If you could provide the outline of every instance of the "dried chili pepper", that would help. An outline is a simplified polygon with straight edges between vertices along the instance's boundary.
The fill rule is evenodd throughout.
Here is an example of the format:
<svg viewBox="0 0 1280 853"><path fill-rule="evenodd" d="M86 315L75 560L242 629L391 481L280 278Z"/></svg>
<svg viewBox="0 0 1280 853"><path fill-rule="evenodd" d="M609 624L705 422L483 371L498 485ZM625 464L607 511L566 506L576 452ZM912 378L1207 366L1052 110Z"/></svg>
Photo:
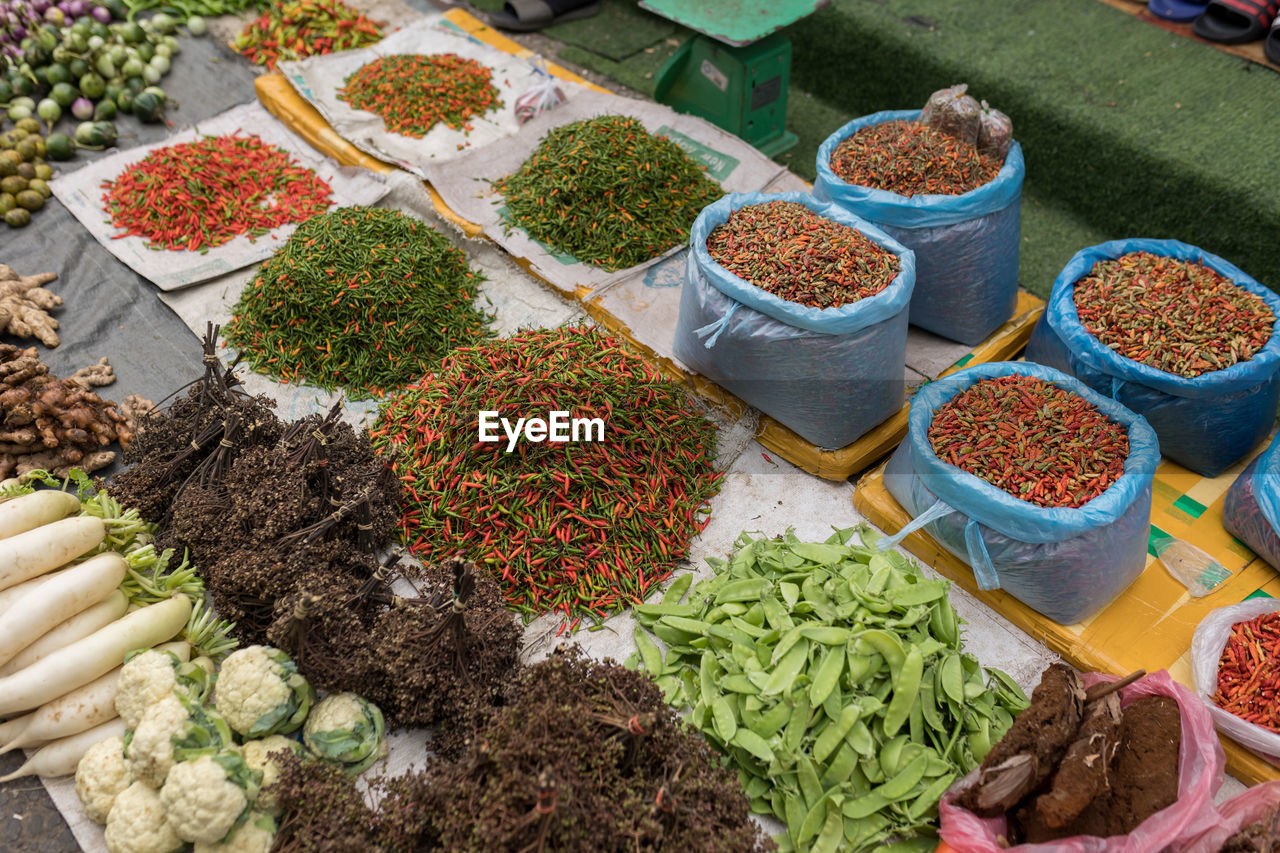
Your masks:
<svg viewBox="0 0 1280 853"><path fill-rule="evenodd" d="M1126 427L1109 419L1085 398L1038 378L1017 374L981 380L955 396L936 410L927 434L938 458L978 477L1020 499L1042 507L1079 507L1100 495L1121 477L1130 446Z"/></svg>
<svg viewBox="0 0 1280 853"><path fill-rule="evenodd" d="M199 140L153 149L146 157L126 168L114 181L104 181L102 199L113 225L123 231L113 239L136 235L147 240L149 246L175 250L197 251L225 244L237 236L257 237L280 225L302 221L327 209L331 202L331 187L311 170L297 163L286 150L266 143L255 136L209 136Z"/></svg>
<svg viewBox="0 0 1280 853"><path fill-rule="evenodd" d="M471 130L470 119L504 106L499 91L492 83L492 70L478 61L450 53L421 56L405 55L382 57L363 66L346 79L344 88L338 91L338 97L352 106L379 115L390 132L421 138L439 123L453 129Z"/></svg>
<svg viewBox="0 0 1280 853"><path fill-rule="evenodd" d="M715 426L692 410L685 392L606 336L587 328L525 331L510 338L454 351L434 374L387 399L369 436L405 484L405 498L399 533L412 552L429 562L456 554L502 576L509 605L530 617L551 610L574 620L598 620L630 604L637 603L669 575L705 522L706 501L719 490L720 475L713 471ZM601 418L604 427L589 440L532 442L479 441L478 412L491 411L511 422L564 410L579 419Z"/></svg>
<svg viewBox="0 0 1280 853"><path fill-rule="evenodd" d="M1219 662L1217 687L1213 699L1218 706L1244 720L1280 734L1280 701L1277 694L1280 689L1280 612L1271 612L1233 625Z"/></svg>
<svg viewBox="0 0 1280 853"><path fill-rule="evenodd" d="M1091 335L1120 355L1174 375L1192 378L1248 360L1271 339L1276 317L1263 298L1235 284L1231 280L1202 264L1145 252L1131 252L1111 260L1099 260L1088 274L1076 282L1072 294L1079 321Z"/></svg>
<svg viewBox="0 0 1280 853"><path fill-rule="evenodd" d="M836 146L830 161L831 170L847 183L891 192L907 197L924 194L960 195L992 181L1000 171L1004 161L981 153L973 144L914 121L890 120L862 128Z"/></svg>
<svg viewBox="0 0 1280 853"><path fill-rule="evenodd" d="M879 293L892 282L901 268L897 257L849 226L824 218L797 202L774 201L740 208L707 236L707 251L717 263L741 278L785 300L819 308L836 308Z"/></svg>
<svg viewBox="0 0 1280 853"><path fill-rule="evenodd" d="M617 115L607 115L564 125L549 131L520 169L492 184L504 197L503 222L506 229L520 228L555 251L568 253L578 260L612 271L646 262L688 239L688 232L701 209L724 195L719 185L671 139L649 134L637 119Z"/></svg>
<svg viewBox="0 0 1280 853"><path fill-rule="evenodd" d="M253 369L292 382L304 382L328 389L344 387L353 398L380 396L387 388L405 385L435 367L442 356L456 346L475 342L489 334L486 325L490 317L473 307L482 277L469 267L466 255L428 224L392 209L351 207L316 216L301 225L279 251L263 265L257 278L242 292L226 330L226 340L238 347Z"/></svg>
<svg viewBox="0 0 1280 853"><path fill-rule="evenodd" d="M275 5L247 26L234 40L234 48L251 61L274 71L280 61L295 61L306 57L354 49L377 43L383 38L382 24L366 17L359 11L338 0L293 0Z"/></svg>

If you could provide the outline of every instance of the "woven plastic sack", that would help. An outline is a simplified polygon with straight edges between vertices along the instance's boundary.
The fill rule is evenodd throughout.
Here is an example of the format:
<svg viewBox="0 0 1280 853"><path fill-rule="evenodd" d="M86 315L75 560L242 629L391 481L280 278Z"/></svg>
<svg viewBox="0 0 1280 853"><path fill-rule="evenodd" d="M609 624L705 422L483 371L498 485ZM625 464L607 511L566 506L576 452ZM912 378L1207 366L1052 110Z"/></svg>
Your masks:
<svg viewBox="0 0 1280 853"><path fill-rule="evenodd" d="M1280 321L1280 297L1225 260L1193 246L1173 240L1127 239L1102 243L1078 252L1056 278L1046 309L1025 350L1027 360L1049 365L1076 376L1095 390L1112 398L1145 417L1158 434L1163 454L1200 475L1213 478L1247 455L1271 430L1280 400L1280 334L1275 334L1250 360L1194 378L1180 377L1137 362L1116 353L1093 336L1080 323L1073 300L1074 283L1093 269L1095 262L1139 251L1201 263L1264 299Z"/></svg>
<svg viewBox="0 0 1280 853"><path fill-rule="evenodd" d="M728 195L703 210L691 228L690 255L675 334L674 353L684 363L821 448L844 447L901 408L905 401L904 373L908 307L915 277L913 255L882 231L841 209L802 193ZM788 302L743 280L715 262L705 248L708 234L739 208L777 200L799 202L821 216L859 230L866 237L899 257L900 274L880 293L839 308L821 309Z"/></svg>
<svg viewBox="0 0 1280 853"><path fill-rule="evenodd" d="M1143 419L1057 370L1030 363L997 362L975 366L921 387L911 401L907 437L891 457L883 477L887 489L914 520L881 545L890 547L921 527L973 569L978 586L985 590L1001 588L1045 616L1063 624L1072 624L1095 614L1130 585L1145 570L1153 478L1160 456L1155 435ZM1013 374L1037 377L1084 397L1111 419L1127 427L1130 449L1121 477L1101 495L1078 508L1043 508L1022 500L938 458L926 435L936 409L979 380Z"/></svg>
<svg viewBox="0 0 1280 853"><path fill-rule="evenodd" d="M1280 781L1270 781L1250 788L1219 806L1219 823L1189 842L1175 849L1174 853L1218 853L1224 843L1242 829L1273 817L1276 809L1280 807Z"/></svg>
<svg viewBox="0 0 1280 853"><path fill-rule="evenodd" d="M1231 534L1244 543L1273 567L1280 567L1280 468L1280 435L1266 450L1252 461L1236 479L1225 495L1223 513L1223 525Z"/></svg>
<svg viewBox="0 0 1280 853"><path fill-rule="evenodd" d="M852 121L827 138L819 150L816 163L817 175L813 192L820 199L829 200L880 228L916 254L916 284L910 312L910 323L946 338L970 345L980 343L1012 316L1017 298L1020 239L1020 196L1026 169L1019 144L1013 142L1000 172L991 182L961 195L918 195L909 198L895 193L846 183L830 169L831 156L840 143L860 129L891 120L917 120L919 110L882 111Z"/></svg>
<svg viewBox="0 0 1280 853"><path fill-rule="evenodd" d="M1280 765L1280 735L1243 719L1217 706L1212 697L1217 688L1219 662L1234 624L1265 614L1280 611L1280 599L1260 597L1213 610L1201 620L1194 633L1191 648L1192 675L1196 691L1207 705L1217 729L1274 764Z"/></svg>
<svg viewBox="0 0 1280 853"><path fill-rule="evenodd" d="M1005 817L981 818L954 804L955 797L976 779L978 770L972 772L952 786L940 803L941 837L953 849L967 853L1147 853L1174 850L1214 826L1219 819L1213 797L1223 780L1225 756L1205 707L1188 689L1173 681L1165 670L1150 674L1120 691L1122 708L1147 695L1167 696L1175 699L1181 712L1178 799L1171 805L1149 817L1127 835L1104 838L1093 836L1077 836L1036 844L1025 844L1008 847L1000 845L999 838L1008 830ZM1089 672L1081 677L1086 688L1096 683L1116 680L1112 677Z"/></svg>
<svg viewBox="0 0 1280 853"><path fill-rule="evenodd" d="M920 121L932 128L973 145L977 144L980 136L982 108L976 99L966 94L967 84L966 83L933 92L921 112Z"/></svg>

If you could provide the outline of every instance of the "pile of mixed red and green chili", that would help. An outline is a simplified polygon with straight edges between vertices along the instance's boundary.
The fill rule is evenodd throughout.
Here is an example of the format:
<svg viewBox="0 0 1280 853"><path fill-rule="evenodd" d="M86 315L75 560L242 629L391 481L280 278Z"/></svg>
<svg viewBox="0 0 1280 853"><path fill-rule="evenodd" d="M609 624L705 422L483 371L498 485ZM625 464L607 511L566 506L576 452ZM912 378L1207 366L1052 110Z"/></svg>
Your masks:
<svg viewBox="0 0 1280 853"><path fill-rule="evenodd" d="M241 235L259 236L280 225L302 221L329 208L332 194L328 184L282 149L264 142L259 137L234 135L214 136L154 149L141 160L129 166L114 180L104 182L102 199L112 224L123 231L114 238L137 236L146 239L150 247L194 251L220 246Z"/></svg>
<svg viewBox="0 0 1280 853"><path fill-rule="evenodd" d="M719 490L720 475L713 470L715 426L693 410L683 388L666 380L613 339L585 327L531 331L453 352L436 372L387 399L369 435L403 481L405 494L400 534L411 551L428 562L458 554L502 577L509 605L528 616L554 611L577 623L583 615L594 621L642 600L668 576L706 522L707 500ZM546 417L557 410L581 420L600 419L601 426L579 431L576 442L509 440L479 441L478 413L486 410L514 425L521 418Z"/></svg>
<svg viewBox="0 0 1280 853"><path fill-rule="evenodd" d="M1280 612L1272 612L1234 624L1218 665L1218 683L1213 699L1218 706L1244 720L1280 734L1280 652Z"/></svg>
<svg viewBox="0 0 1280 853"><path fill-rule="evenodd" d="M830 169L846 183L895 193L907 197L919 195L960 195L992 182L1002 167L1004 161L979 152L975 145L916 121L890 120L861 128L839 144L831 156Z"/></svg>
<svg viewBox="0 0 1280 853"><path fill-rule="evenodd" d="M1201 263L1144 252L1132 252L1110 260L1099 260L1088 274L1075 283L1072 295L1079 320L1089 333L1122 356L1171 374L1192 378L1251 359L1271 339L1276 318L1265 300Z"/></svg>
<svg viewBox="0 0 1280 853"><path fill-rule="evenodd" d="M1023 500L1041 507L1078 507L1099 496L1122 476L1129 449L1128 431L1081 396L1039 378L1017 374L980 380L935 410L927 435L937 457Z"/></svg>
<svg viewBox="0 0 1280 853"><path fill-rule="evenodd" d="M880 293L901 271L897 256L877 245L854 228L820 216L798 202L774 201L737 209L708 235L706 248L713 260L739 277L787 301L820 308L837 308Z"/></svg>
<svg viewBox="0 0 1280 853"><path fill-rule="evenodd" d="M439 123L453 129L471 130L471 118L501 108L503 104L498 90L492 83L492 69L475 60L450 53L426 55L398 55L379 58L363 66L346 79L344 88L338 90L338 97L355 108L371 112L382 117L388 131L421 139Z"/></svg>
<svg viewBox="0 0 1280 853"><path fill-rule="evenodd" d="M273 5L257 19L247 25L234 41L234 48L253 63L275 70L278 62L299 60L307 57L360 48L376 43L384 37L380 25L340 0L289 0Z"/></svg>

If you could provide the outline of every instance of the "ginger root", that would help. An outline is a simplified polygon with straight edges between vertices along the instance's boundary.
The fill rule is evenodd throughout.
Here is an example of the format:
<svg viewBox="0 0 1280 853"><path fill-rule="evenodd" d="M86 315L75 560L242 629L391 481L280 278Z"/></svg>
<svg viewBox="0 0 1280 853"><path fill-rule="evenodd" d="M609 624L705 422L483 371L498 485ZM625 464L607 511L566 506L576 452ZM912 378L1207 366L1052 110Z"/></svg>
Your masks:
<svg viewBox="0 0 1280 853"><path fill-rule="evenodd" d="M63 299L41 286L57 278L56 273L42 273L30 276L20 276L9 266L0 263L0 333L6 332L22 339L37 337L44 346L57 347L60 341L56 331L60 324L47 313L52 309L63 305Z"/></svg>
<svg viewBox="0 0 1280 853"><path fill-rule="evenodd" d="M127 421L131 412L146 411L151 403L133 395L123 413L113 401L104 400L91 389L114 382L115 376L105 358L65 379L58 379L38 357L36 349L0 344L0 479L43 468L58 476L64 476L74 467L89 473L114 462L116 453L102 448L114 442L128 443L137 429Z"/></svg>

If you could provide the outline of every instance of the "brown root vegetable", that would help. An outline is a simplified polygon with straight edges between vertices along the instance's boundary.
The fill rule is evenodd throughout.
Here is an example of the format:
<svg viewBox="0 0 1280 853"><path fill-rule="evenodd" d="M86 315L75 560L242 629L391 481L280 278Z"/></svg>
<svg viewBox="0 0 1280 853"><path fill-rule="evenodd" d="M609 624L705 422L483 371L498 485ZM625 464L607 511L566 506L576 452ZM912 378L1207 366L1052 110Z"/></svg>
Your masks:
<svg viewBox="0 0 1280 853"><path fill-rule="evenodd" d="M1029 707L1018 716L1010 728L983 760L977 782L963 792L957 800L960 805L981 816L990 817L1007 812L1030 793L1041 787L1053 772L1074 739L1079 726L1085 692L1078 675L1066 664L1054 663L1047 669L1032 694Z"/></svg>
<svg viewBox="0 0 1280 853"><path fill-rule="evenodd" d="M1040 821L1048 827L1059 828L1074 820L1097 798L1110 790L1110 769L1120 742L1121 711L1118 693L1110 694L1086 705L1081 726L1075 740L1068 749L1051 780L1049 791L1037 797L1033 807Z"/></svg>
<svg viewBox="0 0 1280 853"><path fill-rule="evenodd" d="M47 347L57 347L60 341L57 334L58 322L49 315L49 311L62 305L64 300L41 286L58 278L55 272L44 273L28 276L20 276L9 266L0 263L0 334L7 333L23 339L34 337Z"/></svg>

